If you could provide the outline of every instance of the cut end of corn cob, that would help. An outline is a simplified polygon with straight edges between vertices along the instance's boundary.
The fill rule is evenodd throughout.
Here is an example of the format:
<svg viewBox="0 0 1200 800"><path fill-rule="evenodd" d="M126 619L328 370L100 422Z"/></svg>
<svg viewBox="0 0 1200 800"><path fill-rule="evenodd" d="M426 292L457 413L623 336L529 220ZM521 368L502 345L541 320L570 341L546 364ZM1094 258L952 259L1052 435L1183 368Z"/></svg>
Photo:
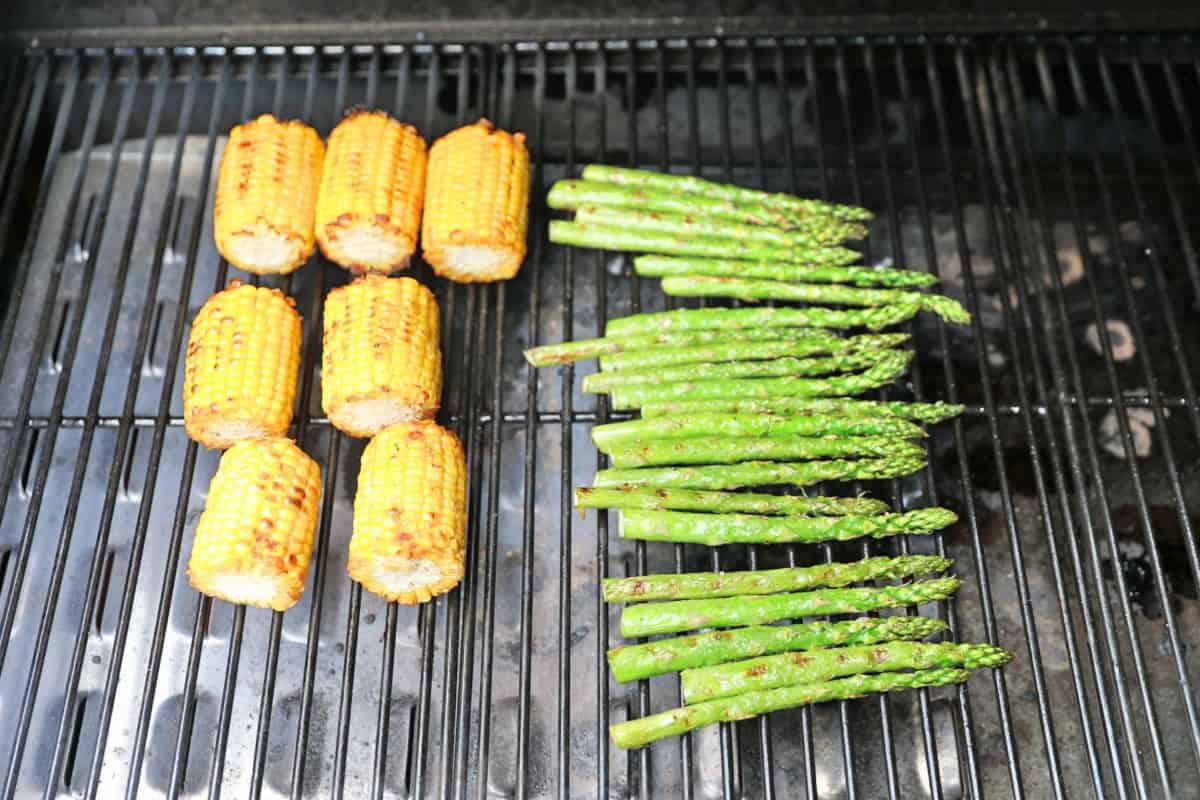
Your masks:
<svg viewBox="0 0 1200 800"><path fill-rule="evenodd" d="M291 272L303 264L314 250L314 219L324 148L320 138L312 128L299 121L280 121L267 114L232 128L221 160L214 203L214 237L219 253L234 266L255 274L279 274Z"/></svg>
<svg viewBox="0 0 1200 800"><path fill-rule="evenodd" d="M276 289L250 286L233 279L226 289L205 302L193 321L186 350L183 395L185 426L190 437L209 448L225 448L244 439L284 435L291 421L300 358L301 320L292 299Z"/></svg>
<svg viewBox="0 0 1200 800"><path fill-rule="evenodd" d="M205 508L198 522L188 569L190 585L203 594L230 602L283 611L295 604L303 593L316 527L321 484L318 465L290 440L276 437L238 443L226 452L211 483Z"/></svg>
<svg viewBox="0 0 1200 800"><path fill-rule="evenodd" d="M361 583L365 589L399 603L425 602L456 587L464 575L465 499L465 461L459 439L430 420L388 426L369 442L362 456L354 513L353 533L349 549L348 571L351 578Z"/></svg>
<svg viewBox="0 0 1200 800"><path fill-rule="evenodd" d="M381 111L357 109L347 114L329 135L316 214L316 236L326 257L358 274L366 272L391 272L407 267L416 246L425 191L427 146L413 126L401 123Z"/></svg>
<svg viewBox="0 0 1200 800"><path fill-rule="evenodd" d="M333 425L351 436L368 437L393 424L435 416L439 406L442 376L439 336L439 314L435 298L428 289L413 279L369 275L330 292L326 298L323 322L322 407Z"/></svg>
<svg viewBox="0 0 1200 800"><path fill-rule="evenodd" d="M485 118L475 124L452 131L434 143L430 150L426 208L422 232L423 255L437 274L461 282L507 280L516 274L525 255L529 184L529 156L522 133L513 134L497 129Z"/></svg>

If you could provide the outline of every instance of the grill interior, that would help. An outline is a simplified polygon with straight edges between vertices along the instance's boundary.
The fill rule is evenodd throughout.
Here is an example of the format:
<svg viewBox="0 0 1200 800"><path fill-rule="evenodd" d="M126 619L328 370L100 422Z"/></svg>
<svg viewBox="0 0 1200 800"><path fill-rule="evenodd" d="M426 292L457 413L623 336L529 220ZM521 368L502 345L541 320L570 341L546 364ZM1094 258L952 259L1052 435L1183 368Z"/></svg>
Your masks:
<svg viewBox="0 0 1200 800"><path fill-rule="evenodd" d="M1188 37L757 39L120 50L26 50L3 62L0 109L10 122L0 142L0 286L8 307L0 331L0 734L3 795L331 796L933 797L1162 796L1200 781L1200 725L1196 708L1200 410L1195 391L1200 274L1189 224L1200 190L1196 135L1200 69ZM420 608L384 604L344 575L360 441L337 435L320 413L318 381L321 297L347 275L319 258L289 278L266 280L294 295L306 321L296 438L321 463L325 487L314 570L302 602L284 615L215 603L189 590L183 569L216 455L186 440L179 387L187 323L206 297L239 273L219 259L211 242L211 185L227 129L256 113L303 117L325 134L348 105L381 106L432 138L482 115L528 134L535 167L529 258L518 278L504 285L452 286L415 267L441 302L447 379L442 419L465 440L470 478L467 580L461 590ZM546 244L545 187L591 160L668 169L865 205L877 210L866 261L934 271L976 316L969 330L918 320L916 367L887 396L968 403L964 418L931 431L926 472L866 489L904 508L940 504L959 510L961 522L937 537L820 548L704 548L622 542L608 514L573 515L569 494L603 464L586 438L590 423L615 417L577 386L585 367L533 372L520 357L526 345L597 335L608 317L668 307L656 284L633 277L628 257ZM949 553L966 583L955 601L938 607L959 639L996 642L1017 652L1013 665L960 687L822 706L714 728L628 755L608 744L607 724L679 704L674 677L624 687L609 681L603 651L620 640L614 616L598 602L598 577L642 572L779 565L901 551Z"/></svg>

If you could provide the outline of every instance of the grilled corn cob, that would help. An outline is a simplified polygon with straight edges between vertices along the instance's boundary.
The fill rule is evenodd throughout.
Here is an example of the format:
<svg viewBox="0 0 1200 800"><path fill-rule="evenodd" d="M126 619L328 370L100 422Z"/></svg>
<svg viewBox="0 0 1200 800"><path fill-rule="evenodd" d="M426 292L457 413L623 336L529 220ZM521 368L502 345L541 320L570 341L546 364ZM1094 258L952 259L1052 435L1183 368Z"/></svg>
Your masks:
<svg viewBox="0 0 1200 800"><path fill-rule="evenodd" d="M303 264L314 251L314 217L321 174L324 147L317 133L299 120L282 122L267 114L233 128L229 135L220 166L214 204L214 236L218 252L232 264L248 272L260 274L279 274L291 272Z"/></svg>
<svg viewBox="0 0 1200 800"><path fill-rule="evenodd" d="M431 292L415 280L369 275L330 292L325 300L322 378L322 406L332 424L349 435L368 437L397 422L434 416L439 406L442 376L438 308Z"/></svg>
<svg viewBox="0 0 1200 800"><path fill-rule="evenodd" d="M462 447L457 438L430 420L396 424L380 432L363 451L355 501L353 533L349 548L348 570L350 577L388 600L409 603L424 602L455 587L464 575L465 499L465 467Z"/></svg>
<svg viewBox="0 0 1200 800"><path fill-rule="evenodd" d="M289 439L276 437L240 442L224 454L209 487L208 499L198 522L188 570L191 586L204 594L234 603L285 610L299 601L305 583L317 520L321 483L318 465Z"/></svg>
<svg viewBox="0 0 1200 800"><path fill-rule="evenodd" d="M329 137L316 211L316 236L325 257L355 272L390 272L406 267L416 247L425 188L426 145L413 126L400 123L381 111L356 110L347 115L334 129Z"/></svg>
<svg viewBox="0 0 1200 800"><path fill-rule="evenodd" d="M193 321L187 347L183 391L185 426L190 437L210 448L225 448L242 439L284 435L290 423L300 358L301 320L292 299L276 289L256 287L232 280L224 291L218 293L205 302Z"/></svg>
<svg viewBox="0 0 1200 800"><path fill-rule="evenodd" d="M525 147L523 134L513 134L497 129L486 120L452 131L434 143L430 151L426 207L422 235L423 256L437 274L462 282L504 280L516 274L525 255L529 184L529 154Z"/></svg>

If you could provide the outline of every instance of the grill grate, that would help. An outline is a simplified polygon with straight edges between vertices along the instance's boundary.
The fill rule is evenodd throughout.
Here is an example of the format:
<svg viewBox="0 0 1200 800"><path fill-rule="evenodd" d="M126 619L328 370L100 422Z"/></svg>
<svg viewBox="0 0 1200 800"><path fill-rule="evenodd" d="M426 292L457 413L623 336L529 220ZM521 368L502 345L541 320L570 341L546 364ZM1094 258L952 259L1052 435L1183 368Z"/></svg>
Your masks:
<svg viewBox="0 0 1200 800"><path fill-rule="evenodd" d="M931 797L1032 796L1165 796L1200 780L1200 726L1196 706L1200 416L1195 359L1184 344L1200 341L1200 270L1185 211L1200 199L1196 131L1200 66L1188 37L757 39L328 47L28 51L0 63L0 110L13 122L0 141L0 285L8 301L0 341L0 704L3 795L414 796L717 796ZM272 283L296 296L306 323L295 437L322 465L325 487L312 580L301 603L284 615L214 603L186 587L185 554L217 457L186 440L178 389L187 321L207 296L234 275L210 244L211 181L227 129L258 112L307 118L325 133L347 105L380 105L432 137L481 115L529 134L535 183L530 256L521 276L507 285L455 287L414 270L439 293L446 359L445 420L466 442L471 489L467 580L462 590L418 609L386 604L346 580L344 566L360 442L336 435L321 414L315 384L322 295L346 275L323 261ZM589 424L619 416L577 388L584 368L534 372L520 360L523 346L595 334L609 317L667 307L656 287L633 276L626 257L547 245L544 188L589 160L677 169L877 208L867 259L936 272L976 315L969 332L918 320L919 361L893 397L967 402L969 414L931 435L928 470L878 487L899 509L936 503L958 508L964 521L940 537L820 549L651 547L615 540L609 515L572 516L569 491L603 465L586 438ZM942 609L958 639L995 641L1018 652L1013 665L961 687L784 712L625 755L608 744L607 724L679 703L674 683L610 684L602 651L620 638L596 591L597 577L637 572L762 566L890 552L948 553L967 585Z"/></svg>

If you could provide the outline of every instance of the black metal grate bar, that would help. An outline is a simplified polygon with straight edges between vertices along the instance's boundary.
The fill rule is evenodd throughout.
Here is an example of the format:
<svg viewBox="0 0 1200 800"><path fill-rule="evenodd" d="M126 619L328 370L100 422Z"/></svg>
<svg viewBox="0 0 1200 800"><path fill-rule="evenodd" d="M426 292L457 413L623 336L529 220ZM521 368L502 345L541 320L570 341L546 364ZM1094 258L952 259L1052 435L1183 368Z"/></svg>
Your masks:
<svg viewBox="0 0 1200 800"><path fill-rule="evenodd" d="M0 64L0 109L15 121L0 142L0 382L0 544L0 719L0 751L8 754L0 796L124 796L703 797L958 797L1169 796L1200 780L1200 712L1196 707L1200 414L1196 362L1200 269L1185 210L1200 200L1196 97L1200 67L1189 36L794 39L790 38L28 51ZM528 261L509 284L460 286L438 281L419 263L412 273L435 288L442 310L446 379L442 418L466 444L470 516L463 588L420 609L385 604L343 576L360 442L331 429L318 404L322 297L347 276L322 258L287 278L252 279L294 295L306 318L294 436L321 463L324 482L311 583L300 605L284 615L232 607L192 593L181 573L215 456L185 439L177 394L187 322L205 296L239 273L217 257L207 225L214 170L230 126L262 112L309 119L324 134L348 105L382 106L433 138L480 115L527 133L534 166ZM927 470L886 484L846 487L888 496L897 510L941 502L963 518L943 535L823 548L671 547L619 540L610 513L574 516L570 492L608 462L589 448L588 424L629 417L579 390L590 363L534 372L519 355L527 345L599 335L610 317L683 305L633 274L629 256L549 246L544 189L590 160L693 172L738 183L862 203L878 211L864 259L933 272L975 315L969 332L920 318L907 326L918 348L911 375L880 398L965 401L968 412L929 437ZM922 611L944 616L955 638L997 642L1019 653L1012 666L958 687L799 710L705 730L630 755L610 747L609 724L679 704L669 678L618 686L609 679L604 651L620 639L595 583L606 575L772 566L893 552L935 552L953 557L966 584L957 599Z"/></svg>

